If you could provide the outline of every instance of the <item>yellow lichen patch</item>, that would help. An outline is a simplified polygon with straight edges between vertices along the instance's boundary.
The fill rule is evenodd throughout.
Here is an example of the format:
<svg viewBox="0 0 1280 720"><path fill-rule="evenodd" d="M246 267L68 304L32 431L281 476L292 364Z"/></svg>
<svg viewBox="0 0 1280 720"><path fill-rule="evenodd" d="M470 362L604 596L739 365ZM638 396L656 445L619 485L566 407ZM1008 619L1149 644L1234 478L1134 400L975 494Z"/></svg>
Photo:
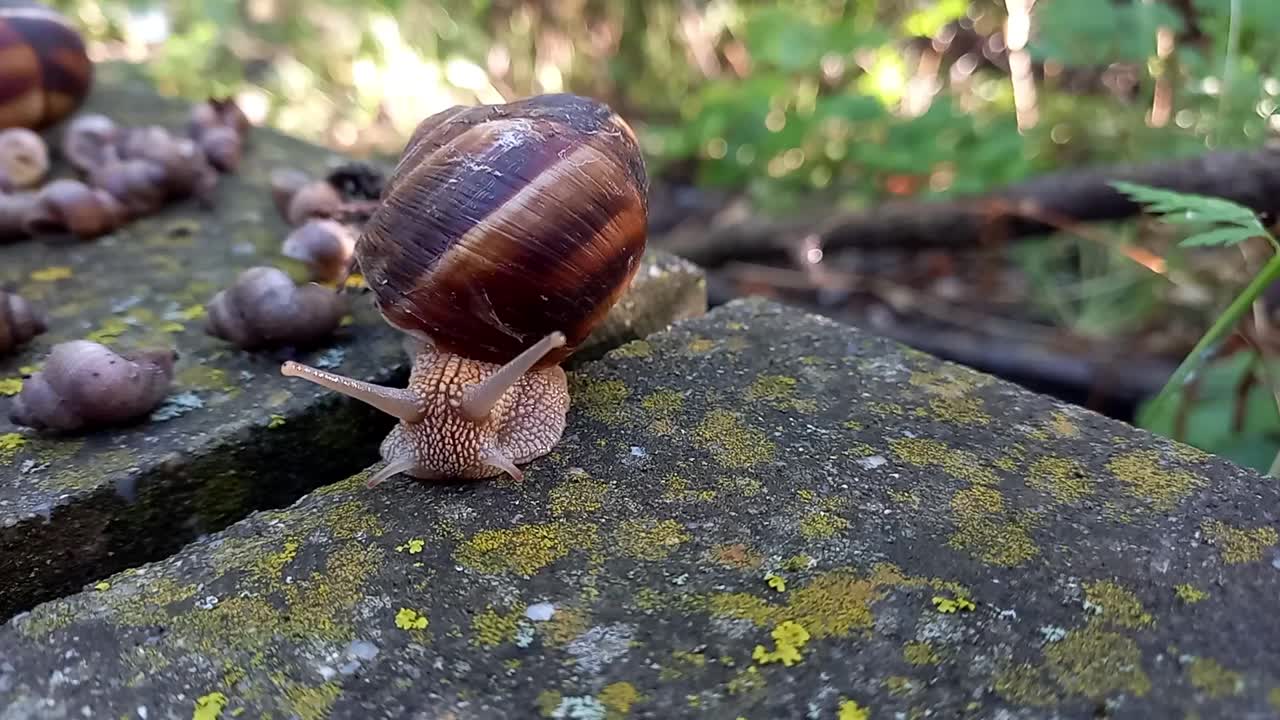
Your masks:
<svg viewBox="0 0 1280 720"><path fill-rule="evenodd" d="M1048 429L1057 436L1065 438L1077 437L1079 434L1079 430L1070 418L1065 411L1059 410L1053 413L1047 422Z"/></svg>
<svg viewBox="0 0 1280 720"><path fill-rule="evenodd" d="M1117 692L1128 692L1140 697L1146 695L1151 690L1151 682L1142 667L1141 651L1133 640L1115 633L1104 631L1093 624L1070 632L1061 640L1050 645L1045 651L1046 667L1059 685L1069 692L1098 700Z"/></svg>
<svg viewBox="0 0 1280 720"><path fill-rule="evenodd" d="M1280 541L1276 530L1271 527L1261 527L1249 529L1233 527L1216 519L1202 523L1202 529L1208 539L1219 548L1222 560L1228 564L1240 564L1262 560L1263 551Z"/></svg>
<svg viewBox="0 0 1280 720"><path fill-rule="evenodd" d="M704 338L695 338L686 345L686 349L688 353L696 355L705 354L709 352L715 348L716 343L712 340Z"/></svg>
<svg viewBox="0 0 1280 720"><path fill-rule="evenodd" d="M429 625L429 620L426 616L411 608L400 608L395 617L395 623L397 627L403 630L421 630L426 629Z"/></svg>
<svg viewBox="0 0 1280 720"><path fill-rule="evenodd" d="M1153 625L1153 618L1144 608L1140 600L1130 591L1115 583L1108 581L1100 581L1086 584L1084 588L1086 593L1085 608L1097 612L1100 617L1108 623L1128 628L1143 628Z"/></svg>
<svg viewBox="0 0 1280 720"><path fill-rule="evenodd" d="M216 391L230 391L235 387L228 383L225 370L203 365L192 365L178 372L175 378L175 383L181 386L193 389Z"/></svg>
<svg viewBox="0 0 1280 720"><path fill-rule="evenodd" d="M861 707L856 701L849 699L841 699L838 707L837 720L869 720L870 716L869 709Z"/></svg>
<svg viewBox="0 0 1280 720"><path fill-rule="evenodd" d="M874 401L866 405L867 410L874 415L881 416L902 416L905 412L903 406L897 403Z"/></svg>
<svg viewBox="0 0 1280 720"><path fill-rule="evenodd" d="M849 522L845 519L825 510L813 510L806 514L800 521L799 526L801 534L808 539L827 539L835 537L838 533L848 528Z"/></svg>
<svg viewBox="0 0 1280 720"><path fill-rule="evenodd" d="M708 413L704 419L694 430L694 438L699 446L710 451L717 461L726 467L741 468L771 461L777 451L774 444L762 430L743 424L735 414L721 409Z"/></svg>
<svg viewBox="0 0 1280 720"><path fill-rule="evenodd" d="M743 394L748 401L756 401L763 402L778 409L812 412L818 408L815 401L794 398L794 391L798 381L793 377L782 375L761 375Z"/></svg>
<svg viewBox="0 0 1280 720"><path fill-rule="evenodd" d="M196 698L192 716L192 720L216 720L228 703L228 699L224 693L216 691Z"/></svg>
<svg viewBox="0 0 1280 720"><path fill-rule="evenodd" d="M552 488L549 494L551 515L561 517L575 514L580 515L595 512L601 508L608 490L607 483L593 479L584 472L572 472L571 479Z"/></svg>
<svg viewBox="0 0 1280 720"><path fill-rule="evenodd" d="M952 476L970 483L993 485L999 482L999 477L970 452L951 448L942 442L924 438L898 438L890 441L890 447L900 460L922 467L932 466L939 467Z"/></svg>
<svg viewBox="0 0 1280 720"><path fill-rule="evenodd" d="M747 593L715 593L708 598L707 603L708 610L712 616L748 620L758 626L766 625L772 622L778 610L777 606L772 605L763 599Z"/></svg>
<svg viewBox="0 0 1280 720"><path fill-rule="evenodd" d="M96 453L91 466L70 465L63 468L47 481L47 489L54 491L65 491L90 488L100 484L106 478L114 473L130 469L138 465L139 460L134 451L127 449L117 449ZM68 446L64 449L74 452L79 446Z"/></svg>
<svg viewBox="0 0 1280 720"><path fill-rule="evenodd" d="M1280 687L1278 687L1270 690L1268 694L1268 703L1279 712L1280 710Z"/></svg>
<svg viewBox="0 0 1280 720"><path fill-rule="evenodd" d="M109 345L112 341L117 339L130 329L130 325L121 319L112 317L105 320L98 329L87 334L86 339L95 342Z"/></svg>
<svg viewBox="0 0 1280 720"><path fill-rule="evenodd" d="M302 685L292 685L286 689L286 695L289 699L292 712L300 720L326 720L329 716L330 709L341 693L341 686L334 682L328 682L315 688Z"/></svg>
<svg viewBox="0 0 1280 720"><path fill-rule="evenodd" d="M307 637L318 637L344 641L350 634L350 618L342 616L341 609L354 607L364 595L363 587L369 576L375 572L379 565L382 550L375 546L356 543L347 543L329 553L323 573L300 579L295 577L293 582L283 585L282 591L289 610L290 621L298 624L295 630Z"/></svg>
<svg viewBox="0 0 1280 720"><path fill-rule="evenodd" d="M815 638L844 637L854 630L871 627L873 619L871 604L883 597L889 585L894 584L893 575L878 571L864 579L847 570L836 570L819 575L807 584L789 593L786 615L800 621Z"/></svg>
<svg viewBox="0 0 1280 720"><path fill-rule="evenodd" d="M286 566L295 558L300 545L296 539L286 539L281 551L276 553L268 553L262 556L256 564L255 569L263 578L278 579Z"/></svg>
<svg viewBox="0 0 1280 720"><path fill-rule="evenodd" d="M929 642L922 642L912 641L904 644L903 655L905 660L910 664L916 666L933 665L941 662L941 658Z"/></svg>
<svg viewBox="0 0 1280 720"><path fill-rule="evenodd" d="M646 341L642 340L634 340L623 345L615 349L610 353L613 357L620 358L642 358L649 357L652 351L651 345Z"/></svg>
<svg viewBox="0 0 1280 720"><path fill-rule="evenodd" d="M1092 492L1086 473L1078 461L1063 457L1043 457L1033 462L1028 468L1027 485L1039 491L1049 493L1058 503L1071 504L1079 502Z"/></svg>
<svg viewBox="0 0 1280 720"><path fill-rule="evenodd" d="M67 266L52 266L33 271L29 276L33 281L40 282L51 282L59 280L68 279L73 276L73 272L71 268Z"/></svg>
<svg viewBox="0 0 1280 720"><path fill-rule="evenodd" d="M1040 553L1029 533L1029 523L1025 521L1010 521L1005 516L1003 496L993 487L977 486L958 490L952 498L951 508L956 518L956 530L948 541L949 547L966 551L986 563L1006 567L1018 566Z"/></svg>
<svg viewBox="0 0 1280 720"><path fill-rule="evenodd" d="M904 491L895 489L891 489L887 491L891 500L896 503L906 505L914 509L919 509L921 502L919 497L914 491Z"/></svg>
<svg viewBox="0 0 1280 720"><path fill-rule="evenodd" d="M544 623L539 623L539 627L543 634L547 644L553 646L564 646L588 630L590 619L588 613L580 608L574 607L559 607L552 618Z"/></svg>
<svg viewBox="0 0 1280 720"><path fill-rule="evenodd" d="M628 387L621 380L599 380L586 377L578 373L570 374L570 393L575 404L587 415L605 424L616 424L622 420L624 412L624 403L631 393Z"/></svg>
<svg viewBox="0 0 1280 720"><path fill-rule="evenodd" d="M21 392L24 382L22 378L14 377L9 378L0 378L0 395L7 396L15 396Z"/></svg>
<svg viewBox="0 0 1280 720"><path fill-rule="evenodd" d="M641 406L650 417L650 431L660 435L668 435L676 431L676 421L684 406L684 397L680 392L673 390L657 390L645 396L641 402Z"/></svg>
<svg viewBox="0 0 1280 720"><path fill-rule="evenodd" d="M971 425L986 425L990 423L991 417L986 411L982 399L977 397L938 397L930 400L929 404L934 416L940 420L956 424Z"/></svg>
<svg viewBox="0 0 1280 720"><path fill-rule="evenodd" d="M913 371L909 379L910 384L932 395L944 397L961 397L976 389L987 385L991 382L991 378L965 367L954 365L945 365L934 370L922 371Z"/></svg>
<svg viewBox="0 0 1280 720"><path fill-rule="evenodd" d="M607 720L615 720L626 717L630 713L631 707L640 700L640 695L632 684L627 682L616 682L605 686L597 696L597 700L605 707Z"/></svg>
<svg viewBox="0 0 1280 720"><path fill-rule="evenodd" d="M535 700L535 704L538 708L539 712L543 717L550 718L554 715L564 699L561 691L545 690L539 693Z"/></svg>
<svg viewBox="0 0 1280 720"><path fill-rule="evenodd" d="M715 546L707 553L712 561L731 568L743 570L759 568L763 562L763 556L742 543L735 543Z"/></svg>
<svg viewBox="0 0 1280 720"><path fill-rule="evenodd" d="M1054 689L1044 677L1042 671L1038 668L1026 663L1005 667L993 676L993 687L1000 696L1011 703L1018 705L1038 707L1048 707L1057 704L1058 698Z"/></svg>
<svg viewBox="0 0 1280 720"><path fill-rule="evenodd" d="M674 520L659 520L655 518L642 518L623 521L614 534L614 538L625 554L635 559L656 561L664 559L679 545L690 540L691 536L680 523Z"/></svg>
<svg viewBox="0 0 1280 720"><path fill-rule="evenodd" d="M493 647L503 643L514 641L518 629L520 620L526 610L523 605L515 607L506 613L499 613L489 606L472 620L472 628L475 643L485 647Z"/></svg>
<svg viewBox="0 0 1280 720"><path fill-rule="evenodd" d="M597 525L584 523L551 522L553 523L520 525L509 529L484 530L465 540L454 554L458 562L476 571L487 573L513 572L529 577L576 549L589 549L597 543Z"/></svg>
<svg viewBox="0 0 1280 720"><path fill-rule="evenodd" d="M415 538L395 547L398 552L406 552L410 554L417 554L422 552L425 547L425 540Z"/></svg>
<svg viewBox="0 0 1280 720"><path fill-rule="evenodd" d="M16 456L18 452L26 443L26 439L20 434L11 432L9 433L0 434L0 464L6 464L11 463Z"/></svg>
<svg viewBox="0 0 1280 720"><path fill-rule="evenodd" d="M789 667L801 661L802 657L801 651L810 638L810 634L802 625L791 620L787 620L780 623L771 633L775 643L775 649L771 651L766 649L763 645L755 645L752 657L758 664L765 664L775 662L780 662Z"/></svg>
<svg viewBox="0 0 1280 720"><path fill-rule="evenodd" d="M721 492L737 497L745 497L749 498L757 496L763 489L763 484L755 478L741 477L723 477L718 479L717 486Z"/></svg>
<svg viewBox="0 0 1280 720"><path fill-rule="evenodd" d="M1186 604L1193 604L1202 601L1208 597L1208 593L1190 584L1180 584L1175 587L1175 595Z"/></svg>
<svg viewBox="0 0 1280 720"><path fill-rule="evenodd" d="M1166 470L1161 467L1161 454L1155 450L1139 450L1116 457L1109 461L1106 467L1126 488L1133 496L1151 502L1156 510L1165 511L1172 510L1179 502L1196 489L1204 485L1205 479L1185 470Z"/></svg>
<svg viewBox="0 0 1280 720"><path fill-rule="evenodd" d="M1188 668L1189 679L1193 686L1212 697L1219 698L1239 694L1243 688L1243 680L1241 674L1227 669L1215 660L1204 658L1197 658L1191 662Z"/></svg>
<svg viewBox="0 0 1280 720"><path fill-rule="evenodd" d="M759 668L755 665L750 665L737 673L727 682L726 688L731 695L751 694L766 689L766 683L760 673Z"/></svg>

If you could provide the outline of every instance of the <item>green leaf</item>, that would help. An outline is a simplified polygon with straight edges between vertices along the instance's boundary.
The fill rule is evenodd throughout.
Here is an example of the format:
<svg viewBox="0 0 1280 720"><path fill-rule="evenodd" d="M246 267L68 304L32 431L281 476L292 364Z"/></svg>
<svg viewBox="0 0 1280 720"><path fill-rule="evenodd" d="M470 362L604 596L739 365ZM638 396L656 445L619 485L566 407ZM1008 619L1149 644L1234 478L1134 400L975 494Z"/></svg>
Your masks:
<svg viewBox="0 0 1280 720"><path fill-rule="evenodd" d="M1231 245L1256 237L1270 237L1253 210L1226 199L1171 191L1122 181L1113 181L1112 187L1139 203L1145 205L1148 213L1160 215L1161 219L1172 224L1191 225L1225 225L1192 235L1181 242L1183 246Z"/></svg>

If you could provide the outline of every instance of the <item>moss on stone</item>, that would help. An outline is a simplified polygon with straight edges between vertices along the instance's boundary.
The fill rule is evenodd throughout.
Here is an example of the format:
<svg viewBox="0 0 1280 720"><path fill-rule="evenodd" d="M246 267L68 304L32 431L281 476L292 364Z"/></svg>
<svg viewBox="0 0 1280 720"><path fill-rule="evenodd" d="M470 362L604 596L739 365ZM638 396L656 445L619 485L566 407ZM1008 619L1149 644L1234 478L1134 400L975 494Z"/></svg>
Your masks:
<svg viewBox="0 0 1280 720"><path fill-rule="evenodd" d="M474 642L482 647L491 648L514 640L525 610L522 604L503 613L497 612L491 605L472 620L472 629Z"/></svg>
<svg viewBox="0 0 1280 720"><path fill-rule="evenodd" d="M1228 669L1215 660L1207 658L1196 658L1190 662L1187 668L1188 677L1192 685L1211 697L1220 698L1238 694L1243 690L1243 679L1240 673Z"/></svg>
<svg viewBox="0 0 1280 720"><path fill-rule="evenodd" d="M1104 630L1095 625L1088 625L1067 633L1063 639L1050 645L1044 652L1048 671L1065 691L1098 700L1117 692L1126 692L1139 697L1145 696L1151 690L1151 681L1143 668L1141 650L1132 639L1116 633Z"/></svg>
<svg viewBox="0 0 1280 720"><path fill-rule="evenodd" d="M552 488L549 494L551 514L558 517L570 515L584 515L597 511L602 507L608 492L608 484L592 478L583 471L577 471L570 474L570 479Z"/></svg>
<svg viewBox="0 0 1280 720"><path fill-rule="evenodd" d="M1223 561L1228 564L1240 564L1261 561L1264 550L1277 544L1280 539L1275 528L1271 527L1244 528L1234 527L1219 520L1206 520L1202 525L1202 529L1209 541L1218 547Z"/></svg>
<svg viewBox="0 0 1280 720"><path fill-rule="evenodd" d="M1074 459L1056 456L1047 456L1035 460L1028 468L1027 485L1033 488L1051 495L1057 503L1074 504L1080 502L1092 492L1091 484L1082 465Z"/></svg>
<svg viewBox="0 0 1280 720"><path fill-rule="evenodd" d="M1050 707L1058 703L1058 697L1053 687L1044 676L1042 669L1028 663L1020 663L1008 666L996 672L993 678L993 686L996 692L1007 701L1016 705L1035 707Z"/></svg>
<svg viewBox="0 0 1280 720"><path fill-rule="evenodd" d="M663 520L648 517L622 521L614 535L614 541L618 544L625 555L638 560L657 561L666 558L680 545L693 538L678 521L667 519Z"/></svg>
<svg viewBox="0 0 1280 720"><path fill-rule="evenodd" d="M602 689L597 698L607 711L606 720L619 720L628 716L633 705L637 704L641 699L640 694L631 683L623 681L611 683Z"/></svg>
<svg viewBox="0 0 1280 720"><path fill-rule="evenodd" d="M1010 567L1021 565L1040 553L1030 534L1031 524L1028 519L1010 519L1005 509L1003 495L994 488L982 486L959 489L952 498L951 507L956 523L956 530L947 541L950 547L968 552L984 562L999 566Z"/></svg>
<svg viewBox="0 0 1280 720"><path fill-rule="evenodd" d="M626 343L611 351L611 355L616 358L646 358L650 356L652 352L651 346L645 340L636 340Z"/></svg>
<svg viewBox="0 0 1280 720"><path fill-rule="evenodd" d="M903 648L903 656L905 661L914 666L920 666L935 665L941 662L942 658L939 654L929 642L911 641L905 644Z"/></svg>
<svg viewBox="0 0 1280 720"><path fill-rule="evenodd" d="M474 570L485 573L513 572L528 577L567 555L574 549L589 549L597 542L598 526L589 523L552 522L551 523L522 525L511 528L481 531L464 541L455 554L458 562Z"/></svg>
<svg viewBox="0 0 1280 720"><path fill-rule="evenodd" d="M586 377L578 373L570 373L570 396L574 405L587 415L607 424L616 424L622 421L625 402L631 393L625 383L619 380L600 380Z"/></svg>
<svg viewBox="0 0 1280 720"><path fill-rule="evenodd" d="M1178 469L1172 470L1163 468L1164 460L1154 448L1134 451L1115 457L1106 464L1107 469L1116 477L1133 496L1150 503L1155 510L1167 511L1172 509L1192 492L1205 484L1204 478L1185 470Z"/></svg>
<svg viewBox="0 0 1280 720"><path fill-rule="evenodd" d="M827 539L832 538L849 527L849 521L827 510L812 510L804 515L799 522L800 533L808 539Z"/></svg>
<svg viewBox="0 0 1280 720"><path fill-rule="evenodd" d="M744 468L772 461L776 452L776 445L760 430L743 423L735 413L725 410L713 410L707 414L703 420L694 430L694 439L699 446L710 451L719 463L728 468Z"/></svg>
<svg viewBox="0 0 1280 720"><path fill-rule="evenodd" d="M1138 597L1131 591L1112 581L1098 581L1085 584L1085 608L1096 613L1107 623L1121 627L1134 629L1150 627L1154 621L1152 615L1146 611Z"/></svg>
<svg viewBox="0 0 1280 720"><path fill-rule="evenodd" d="M999 483L999 477L988 468L974 455L967 451L952 448L940 441L927 438L896 438L889 441L890 447L900 460L921 467L938 467L954 477L970 483L995 485Z"/></svg>

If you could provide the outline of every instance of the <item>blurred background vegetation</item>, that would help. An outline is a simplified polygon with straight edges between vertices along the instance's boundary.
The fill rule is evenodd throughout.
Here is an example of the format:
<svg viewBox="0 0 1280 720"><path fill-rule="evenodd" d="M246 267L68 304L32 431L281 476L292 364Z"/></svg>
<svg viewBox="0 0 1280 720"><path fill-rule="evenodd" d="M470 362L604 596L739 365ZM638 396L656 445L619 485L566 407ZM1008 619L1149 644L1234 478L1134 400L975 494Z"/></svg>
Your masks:
<svg viewBox="0 0 1280 720"><path fill-rule="evenodd" d="M891 199L939 199L986 191L1057 169L1177 158L1225 148L1260 148L1275 136L1280 85L1280 3L1275 0L751 0L306 0L59 0L51 3L79 23L91 40L95 59L139 61L162 92L194 99L233 93L253 120L358 157L390 161L421 118L457 103L498 102L541 92L575 91L608 100L634 124L645 145L659 192L695 209L703 197L732 197L762 216L798 207L867 208ZM1154 357L1176 363L1257 264L1238 249L1182 255L1166 234L1134 220L1083 231L1070 229L1017 243L999 252L999 289L963 271L965 259L905 248L910 272L886 268L858 253L826 259L837 271L853 267L878 273L873 301L857 302L857 289L806 288L796 295L795 267L713 269L713 287L783 296L904 339L941 337L939 322L1000 356L983 364L980 353L956 356L979 367L1022 378L1096 351L1133 368ZM1261 349L1246 345L1226 354L1177 417L1150 418L1131 407L1114 413L1265 470L1280 448L1280 418ZM887 308L899 316L913 310L935 323L922 331L880 321ZM1091 375L1060 395L1092 404L1103 381ZM1037 345L1028 369L1005 367L1028 344ZM1146 386L1159 387L1167 365L1153 364ZM1136 245L1160 262L1134 262ZM926 347L947 357L947 346Z"/></svg>

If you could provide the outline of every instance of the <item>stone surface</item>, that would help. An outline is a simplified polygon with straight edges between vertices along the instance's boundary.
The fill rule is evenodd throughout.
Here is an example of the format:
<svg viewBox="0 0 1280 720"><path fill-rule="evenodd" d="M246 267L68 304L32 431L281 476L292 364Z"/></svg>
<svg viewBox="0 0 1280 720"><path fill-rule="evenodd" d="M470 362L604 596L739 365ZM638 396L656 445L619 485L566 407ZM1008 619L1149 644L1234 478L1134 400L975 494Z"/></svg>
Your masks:
<svg viewBox="0 0 1280 720"><path fill-rule="evenodd" d="M287 509L259 513L162 561L105 578L97 586L14 618L0 634L0 718L524 718L1186 718L1272 719L1280 710L1280 560L1276 535L1280 485L1234 465L834 323L760 301L740 301L618 350L572 373L574 408L562 446L528 467L525 483L426 484L399 477L368 491L360 475L313 493Z"/></svg>
<svg viewBox="0 0 1280 720"><path fill-rule="evenodd" d="M29 241L0 246L0 284L42 306L50 316L50 330L14 355L0 357L0 618L77 588L96 576L169 554L187 540L222 527L251 510L285 505L311 488L347 477L377 460L377 447L393 420L306 383L280 376L281 352L246 353L204 333L204 304L242 269L257 264L276 264L303 278L302 269L278 253L287 229L265 190L271 169L290 164L318 174L338 159L325 150L264 129L256 129L239 174L222 178L213 210L185 202L91 243ZM57 341L88 337L124 350L162 343L178 348L177 377L167 402L146 423L74 436L42 436L8 423L9 397ZM632 288L583 350L585 358L652 332L672 320L705 311L705 286L697 268L662 252L648 254ZM378 383L403 384L410 367L398 334L380 320L367 293L356 294L351 320L328 344L296 356L303 361ZM183 127L189 105L161 97L106 68L87 110L105 112L123 123Z"/></svg>

